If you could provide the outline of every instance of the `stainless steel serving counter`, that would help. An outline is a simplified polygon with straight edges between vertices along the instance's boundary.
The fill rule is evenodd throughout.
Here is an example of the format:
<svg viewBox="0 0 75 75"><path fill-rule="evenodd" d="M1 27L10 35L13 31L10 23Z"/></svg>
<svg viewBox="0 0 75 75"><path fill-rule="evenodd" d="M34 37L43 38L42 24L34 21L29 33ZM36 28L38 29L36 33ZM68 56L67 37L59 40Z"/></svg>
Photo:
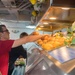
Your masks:
<svg viewBox="0 0 75 75"><path fill-rule="evenodd" d="M42 53L48 57L56 66L66 73L70 73L75 67L75 59L69 61L64 63L61 63L57 60L51 56L46 52L43 50L40 52Z"/></svg>
<svg viewBox="0 0 75 75"><path fill-rule="evenodd" d="M51 50L50 53L45 51L46 50L42 50L34 51L32 54L31 52L31 56L28 57L29 61L27 66L28 70L26 71L26 75L40 75L38 74L45 75L75 75L75 58L74 60L75 56L74 54L75 54L75 50L74 48L74 53L72 55L74 55L74 58L66 62L62 63L60 62L52 56L49 54L52 52ZM57 49L58 53L59 51L60 50L62 49ZM62 50L63 52L64 47ZM52 50L54 51L56 50Z"/></svg>

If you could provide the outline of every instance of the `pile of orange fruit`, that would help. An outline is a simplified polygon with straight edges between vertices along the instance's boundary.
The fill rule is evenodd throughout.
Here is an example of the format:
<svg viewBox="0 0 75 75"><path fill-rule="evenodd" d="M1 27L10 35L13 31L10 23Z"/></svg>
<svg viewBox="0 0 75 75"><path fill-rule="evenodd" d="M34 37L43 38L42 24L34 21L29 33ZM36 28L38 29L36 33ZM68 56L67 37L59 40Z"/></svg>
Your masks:
<svg viewBox="0 0 75 75"><path fill-rule="evenodd" d="M40 39L36 41L37 43L37 44L41 46L43 50L50 51L63 46L70 44L72 40L72 37L64 37L63 33L61 37L60 33L56 33L53 35L48 35L48 34L44 36ZM33 31L33 35L40 35L40 33L35 31L34 33ZM65 43L66 41L66 45Z"/></svg>
<svg viewBox="0 0 75 75"><path fill-rule="evenodd" d="M44 50L49 51L50 51L59 47L64 46L64 44L65 38L60 36L53 36L47 35L42 38L38 40L37 41L37 42Z"/></svg>

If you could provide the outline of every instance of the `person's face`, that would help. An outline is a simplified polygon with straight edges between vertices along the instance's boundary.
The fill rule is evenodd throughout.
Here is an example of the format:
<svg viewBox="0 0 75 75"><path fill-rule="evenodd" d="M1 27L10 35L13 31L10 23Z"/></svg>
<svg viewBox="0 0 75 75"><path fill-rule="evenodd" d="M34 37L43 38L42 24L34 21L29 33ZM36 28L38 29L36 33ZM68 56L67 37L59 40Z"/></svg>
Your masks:
<svg viewBox="0 0 75 75"><path fill-rule="evenodd" d="M6 27L2 27L3 31L2 34L2 38L6 40L10 39L9 38L9 34L10 34L7 28Z"/></svg>

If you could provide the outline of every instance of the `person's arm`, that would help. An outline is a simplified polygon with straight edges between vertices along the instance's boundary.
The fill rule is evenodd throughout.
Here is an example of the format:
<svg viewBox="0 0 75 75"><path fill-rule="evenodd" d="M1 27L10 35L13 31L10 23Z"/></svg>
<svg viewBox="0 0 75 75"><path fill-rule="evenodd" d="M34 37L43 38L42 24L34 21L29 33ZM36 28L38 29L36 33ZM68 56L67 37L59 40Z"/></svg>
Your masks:
<svg viewBox="0 0 75 75"><path fill-rule="evenodd" d="M22 38L15 40L12 46L12 48L19 46L28 42L33 42L41 38L42 38L43 35L29 35L31 36L26 36Z"/></svg>

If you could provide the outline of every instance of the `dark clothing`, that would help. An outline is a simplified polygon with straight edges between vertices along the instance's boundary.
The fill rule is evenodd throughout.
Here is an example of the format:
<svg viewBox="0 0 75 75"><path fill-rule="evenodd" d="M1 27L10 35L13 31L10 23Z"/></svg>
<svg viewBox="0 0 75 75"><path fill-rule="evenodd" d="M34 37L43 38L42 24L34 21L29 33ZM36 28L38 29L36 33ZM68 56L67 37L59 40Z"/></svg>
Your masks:
<svg viewBox="0 0 75 75"><path fill-rule="evenodd" d="M27 59L27 53L25 49L24 49L22 45L15 48L12 48L12 49L9 54L9 66L8 75L12 75L11 74L14 68L14 64L16 60L20 55Z"/></svg>

